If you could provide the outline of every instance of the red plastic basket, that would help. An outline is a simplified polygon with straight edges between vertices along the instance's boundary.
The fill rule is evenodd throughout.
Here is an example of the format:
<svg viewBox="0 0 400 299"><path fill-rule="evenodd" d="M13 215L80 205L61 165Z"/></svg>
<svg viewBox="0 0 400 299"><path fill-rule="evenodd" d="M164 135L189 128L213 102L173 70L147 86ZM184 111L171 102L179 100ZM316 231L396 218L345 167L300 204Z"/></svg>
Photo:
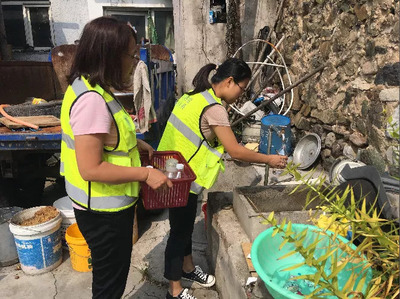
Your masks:
<svg viewBox="0 0 400 299"><path fill-rule="evenodd" d="M165 161L171 158L177 159L179 164L180 163L184 164L184 169L182 173L182 178L178 179L172 179L173 187L166 190L154 190L144 182L141 182L141 193L144 207L148 210L155 209L169 208L186 206L191 184L196 178L195 174L179 151L155 151L151 161L149 161L148 154L141 154L141 158L142 166L146 166L150 165L157 169L164 171L165 169Z"/></svg>

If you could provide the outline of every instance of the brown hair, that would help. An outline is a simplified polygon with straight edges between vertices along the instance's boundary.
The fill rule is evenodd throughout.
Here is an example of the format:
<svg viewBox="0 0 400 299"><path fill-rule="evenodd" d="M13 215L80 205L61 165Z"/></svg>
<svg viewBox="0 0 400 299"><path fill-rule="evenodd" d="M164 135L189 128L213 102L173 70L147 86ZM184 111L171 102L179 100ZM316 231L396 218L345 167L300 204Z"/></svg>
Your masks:
<svg viewBox="0 0 400 299"><path fill-rule="evenodd" d="M132 28L125 23L119 21L112 17L99 17L86 24L81 35L76 53L68 78L68 83L72 84L75 79L83 75L93 87L97 84L104 88L111 86L118 90L125 90L128 86L122 81L122 64L121 55L128 51L130 38L133 36L136 42L136 34Z"/></svg>

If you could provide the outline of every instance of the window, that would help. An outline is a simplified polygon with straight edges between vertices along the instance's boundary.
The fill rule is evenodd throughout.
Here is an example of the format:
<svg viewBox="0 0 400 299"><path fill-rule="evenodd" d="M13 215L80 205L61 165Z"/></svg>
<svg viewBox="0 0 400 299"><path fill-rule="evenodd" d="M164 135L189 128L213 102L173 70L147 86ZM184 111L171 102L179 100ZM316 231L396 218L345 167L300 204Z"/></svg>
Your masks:
<svg viewBox="0 0 400 299"><path fill-rule="evenodd" d="M210 9L209 22L212 23L225 23L227 22L226 5L226 1L224 0L210 0Z"/></svg>
<svg viewBox="0 0 400 299"><path fill-rule="evenodd" d="M52 26L49 9L50 5L48 1L6 1L2 0L2 6L7 37L7 42L12 45L13 49L23 49L27 47L32 47L36 50L44 50L52 47L54 38L51 30Z"/></svg>
<svg viewBox="0 0 400 299"><path fill-rule="evenodd" d="M142 39L151 40L154 36L153 29L157 35L157 41L153 40L150 42L164 45L168 48L172 50L174 49L174 36L173 15L172 10L145 9L123 8L110 8L105 10L105 15L111 15L122 21L130 22L132 26L134 26L137 32L138 40L138 44ZM150 15L151 20L147 19Z"/></svg>

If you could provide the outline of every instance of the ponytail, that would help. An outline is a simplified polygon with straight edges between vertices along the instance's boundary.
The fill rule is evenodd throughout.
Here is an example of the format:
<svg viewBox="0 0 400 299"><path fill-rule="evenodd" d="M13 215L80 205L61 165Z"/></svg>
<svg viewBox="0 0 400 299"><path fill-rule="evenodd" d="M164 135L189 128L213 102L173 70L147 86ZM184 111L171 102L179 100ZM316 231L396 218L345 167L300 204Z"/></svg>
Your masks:
<svg viewBox="0 0 400 299"><path fill-rule="evenodd" d="M211 84L217 84L229 77L233 77L234 82L238 83L246 79L251 79L251 70L247 64L243 60L235 58L230 58L218 66L212 63L206 65L201 68L194 78L192 82L195 88L191 91L185 94L192 95L205 91L213 86ZM209 82L208 78L212 70L216 70L216 72L211 79L211 83Z"/></svg>
<svg viewBox="0 0 400 299"><path fill-rule="evenodd" d="M208 89L211 88L211 84L208 79L209 75L211 71L216 69L216 64L211 63L202 67L195 76L192 82L193 86L195 87L193 91L187 92L188 95L193 95L199 93Z"/></svg>

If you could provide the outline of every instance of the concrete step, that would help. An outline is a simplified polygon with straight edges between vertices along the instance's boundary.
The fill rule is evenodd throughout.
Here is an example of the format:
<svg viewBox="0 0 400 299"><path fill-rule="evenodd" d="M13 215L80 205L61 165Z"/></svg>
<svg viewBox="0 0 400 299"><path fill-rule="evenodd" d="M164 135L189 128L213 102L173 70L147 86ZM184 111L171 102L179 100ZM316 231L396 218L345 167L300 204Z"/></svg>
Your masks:
<svg viewBox="0 0 400 299"><path fill-rule="evenodd" d="M207 238L208 242L207 253L209 263L216 276L216 287L221 299L265 298L268 299L272 298L265 286L259 277L256 283L246 286L247 279L251 276L247 264L241 245L243 243L249 243L250 240L241 226L233 210L233 192L208 192L207 217Z"/></svg>

